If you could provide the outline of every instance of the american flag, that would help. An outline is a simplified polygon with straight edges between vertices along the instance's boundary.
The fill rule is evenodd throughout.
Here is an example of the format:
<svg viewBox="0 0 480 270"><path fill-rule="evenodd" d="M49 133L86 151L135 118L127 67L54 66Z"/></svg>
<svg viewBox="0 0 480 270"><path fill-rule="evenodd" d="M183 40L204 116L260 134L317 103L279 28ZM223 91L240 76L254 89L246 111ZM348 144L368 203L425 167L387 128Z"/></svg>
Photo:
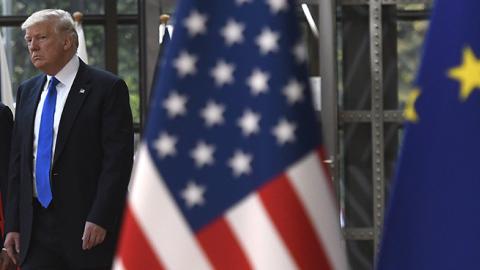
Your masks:
<svg viewBox="0 0 480 270"><path fill-rule="evenodd" d="M174 34L165 55L165 64L156 87L143 144L140 148L135 169L114 269L348 269L339 226L337 209L330 181L322 164L322 148L307 78L306 64L307 56L297 25L294 0L227 0L194 1L184 0L179 3Z"/></svg>

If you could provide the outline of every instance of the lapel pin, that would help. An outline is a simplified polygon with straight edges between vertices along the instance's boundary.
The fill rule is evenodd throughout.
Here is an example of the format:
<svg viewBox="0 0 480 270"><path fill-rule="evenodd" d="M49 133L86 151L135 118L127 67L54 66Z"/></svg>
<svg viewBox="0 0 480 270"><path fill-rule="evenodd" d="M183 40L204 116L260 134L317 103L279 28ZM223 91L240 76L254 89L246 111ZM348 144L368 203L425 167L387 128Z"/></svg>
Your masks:
<svg viewBox="0 0 480 270"><path fill-rule="evenodd" d="M85 93L85 89L80 89L79 93L82 94L84 94Z"/></svg>

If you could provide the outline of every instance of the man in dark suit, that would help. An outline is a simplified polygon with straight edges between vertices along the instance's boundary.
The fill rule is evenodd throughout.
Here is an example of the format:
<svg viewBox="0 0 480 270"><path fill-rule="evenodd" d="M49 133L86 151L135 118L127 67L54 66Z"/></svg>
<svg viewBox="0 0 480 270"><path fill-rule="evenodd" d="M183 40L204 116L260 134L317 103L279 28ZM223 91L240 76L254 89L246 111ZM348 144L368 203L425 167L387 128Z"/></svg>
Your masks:
<svg viewBox="0 0 480 270"><path fill-rule="evenodd" d="M71 15L62 10L42 10L31 15L22 25L33 65L44 73L22 83L18 89L9 178L9 195L7 205L5 247L9 255L23 270L38 269L110 269L133 161L133 132L128 90L125 82L112 74L87 66L76 55L78 41Z"/></svg>

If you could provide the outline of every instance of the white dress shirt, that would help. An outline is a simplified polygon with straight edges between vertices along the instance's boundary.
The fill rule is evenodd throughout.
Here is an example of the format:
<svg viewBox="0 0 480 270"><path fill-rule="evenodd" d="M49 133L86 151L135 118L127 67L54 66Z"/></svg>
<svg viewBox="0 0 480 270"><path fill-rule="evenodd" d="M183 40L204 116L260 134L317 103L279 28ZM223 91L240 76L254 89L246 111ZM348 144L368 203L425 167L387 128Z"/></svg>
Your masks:
<svg viewBox="0 0 480 270"><path fill-rule="evenodd" d="M59 82L56 87L57 95L54 117L53 148L52 151L52 161L54 156L59 125L61 117L66 101L79 67L79 60L77 55L74 55L71 59L55 76ZM36 111L34 126L33 151L33 188L34 196L37 197L36 180L35 174L36 172L36 161L39 131L44 102L48 91L47 91L49 82L53 76L47 75L47 79L44 85Z"/></svg>

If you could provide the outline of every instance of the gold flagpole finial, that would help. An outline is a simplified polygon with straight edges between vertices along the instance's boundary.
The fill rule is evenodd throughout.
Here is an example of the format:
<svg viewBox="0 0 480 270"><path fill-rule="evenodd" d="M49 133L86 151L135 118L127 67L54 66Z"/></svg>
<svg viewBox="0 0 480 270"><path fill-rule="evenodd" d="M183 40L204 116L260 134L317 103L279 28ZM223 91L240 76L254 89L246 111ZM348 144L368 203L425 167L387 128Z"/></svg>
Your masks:
<svg viewBox="0 0 480 270"><path fill-rule="evenodd" d="M167 25L168 22L170 18L170 15L165 14L161 14L163 15L160 15L160 23L166 25Z"/></svg>
<svg viewBox="0 0 480 270"><path fill-rule="evenodd" d="M83 15L84 17L83 13L82 13L78 11L77 11L73 13L73 17L76 22L78 23L82 23L83 19Z"/></svg>

